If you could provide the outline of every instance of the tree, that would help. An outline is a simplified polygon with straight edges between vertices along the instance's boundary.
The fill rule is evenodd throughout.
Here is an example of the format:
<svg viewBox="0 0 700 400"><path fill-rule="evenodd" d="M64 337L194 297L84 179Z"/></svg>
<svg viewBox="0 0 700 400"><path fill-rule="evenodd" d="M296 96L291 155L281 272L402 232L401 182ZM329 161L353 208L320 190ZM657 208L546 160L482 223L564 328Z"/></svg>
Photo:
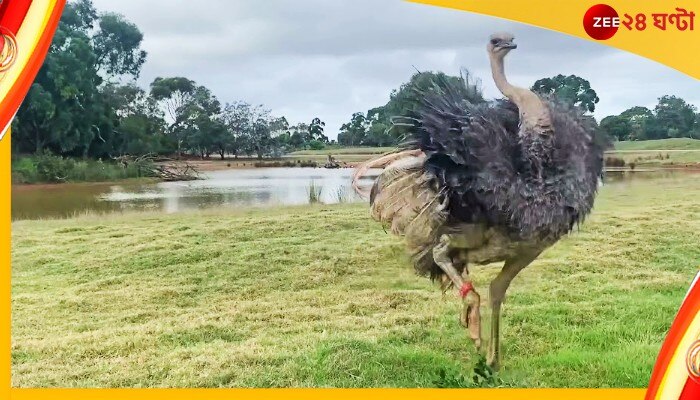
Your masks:
<svg viewBox="0 0 700 400"><path fill-rule="evenodd" d="M258 159L262 159L264 155L269 154L271 151L272 139L270 125L270 111L263 109L262 105L255 108L253 114L253 123L248 142L250 151L256 154Z"/></svg>
<svg viewBox="0 0 700 400"><path fill-rule="evenodd" d="M182 77L163 78L157 77L150 85L150 94L153 99L156 100L168 119L168 130L172 135L190 116L191 106L194 101L196 86L195 82L189 79Z"/></svg>
<svg viewBox="0 0 700 400"><path fill-rule="evenodd" d="M192 132L187 138L187 148L198 155L202 158L208 157L214 152L218 153L223 161L232 139L226 126L220 116L213 116L202 113L196 117L192 126Z"/></svg>
<svg viewBox="0 0 700 400"><path fill-rule="evenodd" d="M448 85L454 88L459 88L471 97L480 96L474 89L473 85L468 84L468 77L466 72L460 76L452 76L439 72L426 71L413 74L410 80L391 92L389 101L384 105L368 110L366 114L360 113L354 113L350 121L342 126L338 138L338 143L346 145L356 145L383 146L396 144L402 140L406 133L406 128L392 123L392 117L411 115L416 109L424 97L426 93L442 90Z"/></svg>
<svg viewBox="0 0 700 400"><path fill-rule="evenodd" d="M103 68L108 76L117 76L128 75L135 78L139 76L141 68L145 61L147 53L139 47L143 39L143 35L136 25L128 21L121 15L113 13L105 13L100 16L99 23L99 29L93 39L98 65Z"/></svg>
<svg viewBox="0 0 700 400"><path fill-rule="evenodd" d="M600 101L596 93L591 87L589 81L575 75L564 76L560 74L551 78L544 78L536 81L532 87L532 90L543 95L552 95L564 102L581 108L585 111L591 112L595 112L595 104Z"/></svg>
<svg viewBox="0 0 700 400"><path fill-rule="evenodd" d="M25 101L20 108L14 126L17 151L36 151L47 149L63 155L104 157L111 155L118 140L114 135L120 121L113 107L105 98L105 82L114 79L119 75L136 77L146 56L140 49L142 36L137 27L121 17L98 14L90 0L79 0L67 4L46 58ZM136 58L127 56L126 53L139 54ZM126 36L130 36L130 40L125 42ZM130 35L119 34L126 32Z"/></svg>
<svg viewBox="0 0 700 400"><path fill-rule="evenodd" d="M310 126L305 123L298 123L298 124L291 126L289 130L290 134L290 139L289 143L292 148L301 149L305 148L310 140L309 136Z"/></svg>
<svg viewBox="0 0 700 400"><path fill-rule="evenodd" d="M351 146L361 145L367 133L368 124L364 114L360 112L357 112L353 114L350 122L342 125L340 129L340 133L338 135L338 143L342 145Z"/></svg>
<svg viewBox="0 0 700 400"><path fill-rule="evenodd" d="M47 148L57 153L68 154L85 155L103 120L104 115L98 115L100 98L97 87L103 82L96 69L97 61L88 31L91 25L94 9L90 9L84 2L79 2L79 10L67 5L67 16L75 21L74 24L62 23L57 30L50 51L25 101L19 109L15 138L21 142L20 148L24 150L37 151Z"/></svg>
<svg viewBox="0 0 700 400"><path fill-rule="evenodd" d="M321 150L325 148L325 143L314 139L309 142L309 149L314 150Z"/></svg>
<svg viewBox="0 0 700 400"><path fill-rule="evenodd" d="M289 134L289 130L290 128L289 123L285 117L274 117L270 122L270 127L272 135L275 137L287 134Z"/></svg>
<svg viewBox="0 0 700 400"><path fill-rule="evenodd" d="M272 155L279 156L291 149L291 136L289 123L286 118L287 117L273 117L270 121L270 128L272 140L271 139L270 151Z"/></svg>
<svg viewBox="0 0 700 400"><path fill-rule="evenodd" d="M385 106L376 108L369 111L367 118L372 118L375 114L382 122L388 122L387 118L394 116L407 115L419 105L426 93L442 90L448 86L460 88L465 91L470 91L470 87L468 84L468 76L465 71L463 76L451 76L441 72L425 71L427 72L418 72L412 75L410 80L391 92L389 101ZM470 96L477 94L471 90Z"/></svg>
<svg viewBox="0 0 700 400"><path fill-rule="evenodd" d="M371 123L366 136L363 142L364 145L381 147L382 146L387 146L391 145L395 143L395 138L389 135L390 127L382 121L376 120Z"/></svg>
<svg viewBox="0 0 700 400"><path fill-rule="evenodd" d="M249 103L239 101L233 103L227 104L224 108L222 115L222 119L230 137L228 141L228 148L227 152L236 156L250 149L249 140L252 135L253 123L253 110Z"/></svg>
<svg viewBox="0 0 700 400"><path fill-rule="evenodd" d="M626 140L630 140L630 122L626 118L619 116L612 115L602 119L600 123L600 129L610 137L614 138L621 141Z"/></svg>
<svg viewBox="0 0 700 400"><path fill-rule="evenodd" d="M166 132L177 141L178 156L182 153L183 147L198 148L200 143L196 142L197 137L201 139L201 134L193 138L188 137L195 134L199 123L221 112L221 106L217 98L212 95L211 91L203 86L199 86L192 80L182 77L176 77L164 78L158 77L151 84L150 94L159 105L165 114L167 125Z"/></svg>
<svg viewBox="0 0 700 400"><path fill-rule="evenodd" d="M146 52L141 49L143 35L136 25L116 13L98 13L91 0L75 0L66 5L47 57L13 123L14 131L13 151L24 152L50 151L65 156L102 157L129 154L188 152L205 158L216 152L223 159L227 154L254 153L261 158L267 155L278 155L292 147L293 140L288 121L283 117L274 117L262 106L252 106L243 102L228 104L224 108L210 90L185 77L157 77L146 91L134 84L146 59ZM328 142L323 132L325 124L318 117L309 125L304 125L301 146L313 139Z"/></svg>
<svg viewBox="0 0 700 400"><path fill-rule="evenodd" d="M65 5L58 29L84 31L93 30L95 21L98 19L98 14L91 0L78 0L69 2Z"/></svg>
<svg viewBox="0 0 700 400"><path fill-rule="evenodd" d="M690 137L694 127L697 108L679 97L666 95L660 98L654 110L656 117L656 121L661 128L663 137Z"/></svg>
<svg viewBox="0 0 700 400"><path fill-rule="evenodd" d="M311 122L308 129L309 134L308 141L315 140L324 143L328 143L328 138L324 134L325 122L321 121L320 118L316 117Z"/></svg>
<svg viewBox="0 0 700 400"><path fill-rule="evenodd" d="M114 111L116 123L114 136L112 135L114 142L110 144L115 154L128 154L135 155L151 153L165 153L175 148L168 143L164 134L165 130L165 122L161 111L154 100L142 89L132 83L124 85L108 84L102 90L103 100L110 105L110 109Z"/></svg>
<svg viewBox="0 0 700 400"><path fill-rule="evenodd" d="M622 112L619 116L626 121L629 128L629 132L627 140L643 140L659 138L656 127L657 126L654 113L646 107L636 106Z"/></svg>
<svg viewBox="0 0 700 400"><path fill-rule="evenodd" d="M230 136L229 140L230 152L237 155L241 153L254 154L260 159L268 155L279 155L284 148L285 138L289 136L289 125L285 117L273 117L270 110L266 109L261 105L253 106L243 101L225 105L222 115L222 121Z"/></svg>

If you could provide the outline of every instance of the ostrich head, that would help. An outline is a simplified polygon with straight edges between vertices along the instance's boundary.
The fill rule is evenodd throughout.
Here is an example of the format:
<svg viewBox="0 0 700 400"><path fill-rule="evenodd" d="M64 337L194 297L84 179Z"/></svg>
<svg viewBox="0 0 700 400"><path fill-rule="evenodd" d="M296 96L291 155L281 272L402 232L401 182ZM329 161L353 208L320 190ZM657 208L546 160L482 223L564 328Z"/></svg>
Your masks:
<svg viewBox="0 0 700 400"><path fill-rule="evenodd" d="M520 116L521 127L529 128L533 128L532 131L544 133L551 132L551 117L548 109L540 98L533 92L525 88L518 87L509 83L506 77L504 67L504 58L509 52L518 47L513 41L515 35L505 32L491 34L487 47L494 81L501 93L515 103L519 110Z"/></svg>
<svg viewBox="0 0 700 400"><path fill-rule="evenodd" d="M514 35L507 32L499 32L491 35L487 47L487 51L494 56L501 58L505 57L510 51L517 48L517 45L513 42L514 38Z"/></svg>

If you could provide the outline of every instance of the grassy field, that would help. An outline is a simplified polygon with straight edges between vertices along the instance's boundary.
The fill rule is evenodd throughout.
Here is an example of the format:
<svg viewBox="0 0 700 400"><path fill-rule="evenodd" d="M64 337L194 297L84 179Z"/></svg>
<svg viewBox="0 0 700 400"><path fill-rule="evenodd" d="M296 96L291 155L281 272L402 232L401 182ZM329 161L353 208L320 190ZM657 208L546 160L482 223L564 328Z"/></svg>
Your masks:
<svg viewBox="0 0 700 400"><path fill-rule="evenodd" d="M454 294L443 295L432 283L413 274L400 241L369 219L365 205L310 206L239 212L208 212L172 215L138 214L13 223L12 266L12 382L13 386L182 387L256 386L417 387L523 386L532 387L644 387L666 332L698 267L700 234L700 174L686 174L682 179L636 180L609 184L603 188L594 213L580 231L558 243L515 279L504 307L504 367L496 378L473 383L473 369L478 359L466 334L456 321L460 303ZM485 300L484 288L498 269L478 266L473 274Z"/></svg>
<svg viewBox="0 0 700 400"><path fill-rule="evenodd" d="M627 151L608 153L607 156L612 156L623 159L628 167L633 164L637 167L658 168L656 167L673 168L696 168L700 167L700 151L691 150L687 151L650 150L648 151Z"/></svg>
<svg viewBox="0 0 700 400"><path fill-rule="evenodd" d="M607 152L607 156L611 156L623 159L628 167L632 164L636 167L665 167L678 168L691 167L695 168L700 167L700 140L685 138L674 138L670 139L641 141L624 141L615 143L615 150Z"/></svg>
<svg viewBox="0 0 700 400"><path fill-rule="evenodd" d="M639 141L623 141L615 143L615 150L622 151L633 151L666 150L700 150L700 140L687 138L672 138L668 139L653 140Z"/></svg>
<svg viewBox="0 0 700 400"><path fill-rule="evenodd" d="M614 150L608 151L608 156L613 156L623 159L627 165L634 163L635 167L695 167L700 166L700 140L684 138L625 142L616 142ZM391 147L370 148L366 147L348 147L346 148L330 148L322 150L307 150L297 151L289 154L284 158L290 158L294 160L310 160L321 164L325 162L328 154L332 154L338 161L352 164L360 162L395 149Z"/></svg>
<svg viewBox="0 0 700 400"><path fill-rule="evenodd" d="M356 164L367 160L396 149L395 147L346 147L334 148L332 147L321 150L304 150L296 151L284 156L285 159L302 160L310 160L322 164L326 162L328 154L333 155L335 160L341 163Z"/></svg>

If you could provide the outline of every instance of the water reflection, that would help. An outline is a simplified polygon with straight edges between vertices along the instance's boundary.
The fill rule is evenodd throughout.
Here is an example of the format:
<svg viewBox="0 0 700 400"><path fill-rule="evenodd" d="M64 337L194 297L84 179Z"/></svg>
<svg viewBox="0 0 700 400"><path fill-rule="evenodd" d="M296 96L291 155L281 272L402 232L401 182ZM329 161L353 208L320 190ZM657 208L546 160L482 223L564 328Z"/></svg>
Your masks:
<svg viewBox="0 0 700 400"><path fill-rule="evenodd" d="M207 180L181 182L106 184L75 184L20 186L13 188L12 219L28 219L72 216L84 212L108 212L138 210L159 210L170 213L186 210L227 207L234 208L257 206L308 204L309 200L309 188L312 183L320 192L320 199L323 203L352 202L361 200L353 191L350 185L353 169L280 168L263 169L241 169L211 172L206 174ZM371 170L370 178L379 172Z"/></svg>
<svg viewBox="0 0 700 400"><path fill-rule="evenodd" d="M106 184L71 184L20 186L13 187L12 198L12 219L26 219L67 217L85 212L102 213L136 210L151 210L172 213L185 210L215 208L236 208L259 206L307 204L309 200L309 187L312 183L321 190L320 199L323 203L352 202L361 200L350 187L352 169L271 168L267 169L243 169L209 172L206 180L187 182ZM689 171L680 170L659 170L655 171L608 171L604 185L624 186L633 184L640 179L687 179ZM367 184L380 171L371 171Z"/></svg>

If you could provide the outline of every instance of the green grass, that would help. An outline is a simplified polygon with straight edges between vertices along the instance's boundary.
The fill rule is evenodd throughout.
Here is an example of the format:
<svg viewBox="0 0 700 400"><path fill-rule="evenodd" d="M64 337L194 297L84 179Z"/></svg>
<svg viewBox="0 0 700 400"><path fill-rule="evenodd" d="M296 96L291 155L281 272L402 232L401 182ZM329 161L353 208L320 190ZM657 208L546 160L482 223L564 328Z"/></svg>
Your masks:
<svg viewBox="0 0 700 400"><path fill-rule="evenodd" d="M478 358L466 334L456 321L460 303L452 293L443 296L434 284L413 274L400 241L369 219L365 204L345 204L334 206L321 205L240 212L207 212L169 215L133 214L13 223L12 263L12 384L16 386L180 387L259 386L421 387L470 386ZM513 281L503 312L503 368L496 378L478 384L486 386L569 387L645 387L661 343L698 266L700 234L700 174L687 174L681 179L635 180L604 186L592 216L581 229L547 251ZM484 300L486 284L498 270L493 267L475 267L472 274Z"/></svg>
<svg viewBox="0 0 700 400"><path fill-rule="evenodd" d="M284 156L286 158L291 158L295 160L309 160L314 161L322 165L327 161L327 155L332 154L337 162L344 163L359 163L397 149L394 147L328 147L322 150L304 150L296 151Z"/></svg>
<svg viewBox="0 0 700 400"><path fill-rule="evenodd" d="M685 138L672 138L668 139L641 141L624 141L615 143L615 150L607 152L607 155L623 159L628 166L632 163L637 167L696 167L700 166L700 140Z"/></svg>
<svg viewBox="0 0 700 400"><path fill-rule="evenodd" d="M687 138L671 138L667 139L638 141L623 141L615 143L615 150L627 151L668 150L700 150L700 140Z"/></svg>
<svg viewBox="0 0 700 400"><path fill-rule="evenodd" d="M608 153L608 156L612 156L623 159L628 166L633 163L638 167L648 167L652 168L659 167L692 167L697 168L700 164L700 151L681 151L683 150L671 151L664 150L656 151L650 151L624 151L612 153Z"/></svg>

